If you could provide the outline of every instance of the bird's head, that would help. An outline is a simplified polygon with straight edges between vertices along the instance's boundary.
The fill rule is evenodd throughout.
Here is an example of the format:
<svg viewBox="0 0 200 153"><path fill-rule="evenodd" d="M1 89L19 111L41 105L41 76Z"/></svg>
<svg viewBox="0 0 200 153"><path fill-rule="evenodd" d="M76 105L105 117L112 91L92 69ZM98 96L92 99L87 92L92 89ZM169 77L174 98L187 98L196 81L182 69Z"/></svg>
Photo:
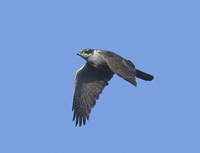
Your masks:
<svg viewBox="0 0 200 153"><path fill-rule="evenodd" d="M94 53L94 49L85 49L80 51L76 54L78 55L82 57L82 58L86 60Z"/></svg>

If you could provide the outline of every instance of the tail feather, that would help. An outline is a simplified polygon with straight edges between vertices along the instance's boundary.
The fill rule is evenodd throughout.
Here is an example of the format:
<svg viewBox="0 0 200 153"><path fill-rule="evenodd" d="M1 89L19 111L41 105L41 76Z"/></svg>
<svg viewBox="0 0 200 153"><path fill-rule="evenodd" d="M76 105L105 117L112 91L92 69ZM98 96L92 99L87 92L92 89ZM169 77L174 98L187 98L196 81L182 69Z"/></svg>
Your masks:
<svg viewBox="0 0 200 153"><path fill-rule="evenodd" d="M137 69L136 70L136 77L137 77L144 80L149 81L153 80L154 76L141 71Z"/></svg>

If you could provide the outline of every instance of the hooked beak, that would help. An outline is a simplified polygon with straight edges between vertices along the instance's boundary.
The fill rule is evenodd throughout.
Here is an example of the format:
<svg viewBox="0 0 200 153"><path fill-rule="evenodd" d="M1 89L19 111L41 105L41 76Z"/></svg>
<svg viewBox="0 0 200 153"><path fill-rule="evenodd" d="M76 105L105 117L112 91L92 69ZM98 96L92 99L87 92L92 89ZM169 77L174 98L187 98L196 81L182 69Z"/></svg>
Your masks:
<svg viewBox="0 0 200 153"><path fill-rule="evenodd" d="M82 51L80 51L76 54L80 56Z"/></svg>

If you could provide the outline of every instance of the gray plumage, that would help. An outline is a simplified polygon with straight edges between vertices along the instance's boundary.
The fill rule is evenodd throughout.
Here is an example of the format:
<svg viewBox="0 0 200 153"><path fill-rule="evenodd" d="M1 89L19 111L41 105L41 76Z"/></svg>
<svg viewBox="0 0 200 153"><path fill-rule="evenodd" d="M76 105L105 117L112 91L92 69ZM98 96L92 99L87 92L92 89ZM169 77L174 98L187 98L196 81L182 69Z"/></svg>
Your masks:
<svg viewBox="0 0 200 153"><path fill-rule="evenodd" d="M108 84L108 81L112 78L115 73L127 81L136 86L137 86L136 77L144 80L149 81L153 80L153 76L139 70L135 69L135 65L129 60L127 60L116 54L112 52L104 50L94 49L86 49L81 51L76 54L80 56L87 61L76 73L75 80L75 87L74 94L72 111L74 111L73 121L76 120L76 127L79 123L79 126L86 123L86 119L89 120L89 115L91 112L91 108L95 107L96 101L103 90Z"/></svg>

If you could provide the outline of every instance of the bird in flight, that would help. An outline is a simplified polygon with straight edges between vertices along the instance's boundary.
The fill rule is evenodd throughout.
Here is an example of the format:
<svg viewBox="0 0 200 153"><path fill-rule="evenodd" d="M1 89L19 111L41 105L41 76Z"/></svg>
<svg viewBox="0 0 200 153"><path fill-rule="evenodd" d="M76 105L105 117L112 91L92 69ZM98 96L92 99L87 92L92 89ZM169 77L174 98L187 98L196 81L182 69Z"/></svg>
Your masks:
<svg viewBox="0 0 200 153"><path fill-rule="evenodd" d="M147 81L151 81L154 77L151 75L136 69L134 64L129 60L127 60L120 56L110 51L97 49L86 49L76 53L87 61L76 73L75 78L75 84L73 102L72 111L74 111L73 120L76 120L75 126L79 125L86 124L86 119L89 120L89 114L91 113L91 109L95 106L97 100L105 87L111 79L115 73L122 78L137 87L136 77Z"/></svg>

